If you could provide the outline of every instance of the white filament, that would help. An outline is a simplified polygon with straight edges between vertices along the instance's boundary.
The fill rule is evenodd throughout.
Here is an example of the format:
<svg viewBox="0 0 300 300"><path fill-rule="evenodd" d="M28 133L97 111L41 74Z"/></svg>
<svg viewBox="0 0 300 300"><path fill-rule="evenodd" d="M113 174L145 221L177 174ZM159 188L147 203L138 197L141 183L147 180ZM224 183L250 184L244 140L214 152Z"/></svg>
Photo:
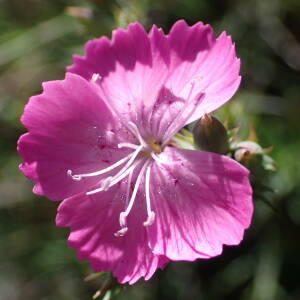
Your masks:
<svg viewBox="0 0 300 300"><path fill-rule="evenodd" d="M128 206L124 212L124 215L127 217L129 214L133 206L136 196L140 183L145 171L146 166L149 164L145 163L140 172L137 178L131 198L129 202Z"/></svg>
<svg viewBox="0 0 300 300"><path fill-rule="evenodd" d="M124 172L122 173L120 172L112 178L111 182L110 187L114 185L124 178L132 172L133 172L136 167L140 164L141 160L136 161L129 169L128 169Z"/></svg>
<svg viewBox="0 0 300 300"><path fill-rule="evenodd" d="M112 170L121 165L131 158L134 154L134 153L129 154L129 155L118 161L112 165L106 168L95 172L83 174L80 174L72 175L72 170L68 170L67 173L68 175L72 177L72 179L76 181L80 181L83 177L91 177L96 176L107 173L108 172Z"/></svg>
<svg viewBox="0 0 300 300"><path fill-rule="evenodd" d="M110 180L115 180L113 179L119 176L122 176L123 172L125 172L132 164L137 157L140 152L142 151L143 147L141 144L133 153L131 158L130 159L122 169Z"/></svg>
<svg viewBox="0 0 300 300"><path fill-rule="evenodd" d="M130 128L139 141L141 145L142 145L146 148L148 148L148 145L144 140L139 131L137 127L133 122L129 122L128 124Z"/></svg>
<svg viewBox="0 0 300 300"><path fill-rule="evenodd" d="M136 149L140 146L130 143L119 143L118 146L118 148L127 148Z"/></svg>
<svg viewBox="0 0 300 300"><path fill-rule="evenodd" d="M159 156L152 152L151 155L152 158L156 161L161 164L167 164L168 162L160 158Z"/></svg>
<svg viewBox="0 0 300 300"><path fill-rule="evenodd" d="M194 97L192 95L194 91L195 85L197 81L202 80L202 76L197 75L187 84L186 84L180 94L184 93L183 90L189 89L187 97L182 107L167 129L166 130L164 134L164 141L162 146L164 147L169 141L170 137L172 137L179 129L183 127L190 116L193 112L195 106L199 104L197 103L204 97L204 93L201 93Z"/></svg>
<svg viewBox="0 0 300 300"><path fill-rule="evenodd" d="M150 180L151 166L152 165L148 166L146 171L145 186L146 201L147 213L148 216L146 221L142 224L145 226L149 226L152 225L155 219L155 214L152 210L151 208L150 191Z"/></svg>
<svg viewBox="0 0 300 300"><path fill-rule="evenodd" d="M183 127L193 112L195 107L197 106L199 101L204 98L204 94L199 94L195 99L191 100L188 99L183 106L180 112L175 118L169 127L166 131L164 135L165 140L162 146L163 148L167 144L171 136L173 136L179 129Z"/></svg>
<svg viewBox="0 0 300 300"><path fill-rule="evenodd" d="M86 195L91 195L99 192L108 190L108 189L116 184L126 177L131 172L132 172L139 162L138 162L129 168L124 172L118 176L110 177L106 178L102 184L100 188L87 192Z"/></svg>
<svg viewBox="0 0 300 300"><path fill-rule="evenodd" d="M143 166L137 178L132 195L131 196L129 203L125 211L121 212L119 217L119 221L120 225L122 228L114 234L116 235L114 236L120 236L120 233L123 233L122 229L127 228L127 230L124 232L126 233L128 229L127 224L127 223L126 219L130 212L134 204L139 187L146 168L148 165L148 161L146 161Z"/></svg>
<svg viewBox="0 0 300 300"><path fill-rule="evenodd" d="M126 205L128 205L129 197L129 196L131 185L132 178L133 172L134 169L131 169L133 170L129 173L128 178L127 186L126 195L126 202L125 200Z"/></svg>

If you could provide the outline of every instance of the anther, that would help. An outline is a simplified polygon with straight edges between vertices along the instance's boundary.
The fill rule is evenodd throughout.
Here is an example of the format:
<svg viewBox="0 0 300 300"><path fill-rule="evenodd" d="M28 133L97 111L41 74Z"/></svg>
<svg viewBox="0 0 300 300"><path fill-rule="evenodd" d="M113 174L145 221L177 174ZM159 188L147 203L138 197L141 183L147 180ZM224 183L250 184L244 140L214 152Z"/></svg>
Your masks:
<svg viewBox="0 0 300 300"><path fill-rule="evenodd" d="M152 211L151 211L148 216L146 221L144 222L143 223L144 226L151 226L153 223L155 219L155 213Z"/></svg>
<svg viewBox="0 0 300 300"><path fill-rule="evenodd" d="M67 175L71 177L72 179L76 181L80 181L82 178L82 176L80 175L72 175L72 170L67 170Z"/></svg>
<svg viewBox="0 0 300 300"><path fill-rule="evenodd" d="M126 212L121 212L119 218L119 222L121 227L126 227L126 219L127 217Z"/></svg>
<svg viewBox="0 0 300 300"><path fill-rule="evenodd" d="M115 233L113 234L117 237L124 236L127 232L128 231L128 227L124 227Z"/></svg>
<svg viewBox="0 0 300 300"><path fill-rule="evenodd" d="M96 73L95 73L92 75L91 82L95 82L99 79L101 79L101 78L100 74Z"/></svg>

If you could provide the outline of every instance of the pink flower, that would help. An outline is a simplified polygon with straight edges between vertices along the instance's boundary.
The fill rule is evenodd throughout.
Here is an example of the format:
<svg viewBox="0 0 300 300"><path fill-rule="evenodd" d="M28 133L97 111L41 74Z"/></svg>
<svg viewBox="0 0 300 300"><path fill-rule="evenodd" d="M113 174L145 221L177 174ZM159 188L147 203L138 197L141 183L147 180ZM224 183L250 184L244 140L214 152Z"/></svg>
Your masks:
<svg viewBox="0 0 300 300"><path fill-rule="evenodd" d="M34 192L54 200L63 200L59 207L56 221L58 226L70 227L69 246L76 248L80 258L89 260L95 271L111 270L121 283L135 283L141 276L148 280L157 268L161 268L170 260L182 260L193 261L199 258L208 258L221 254L223 245L238 245L242 239L244 231L249 225L253 211L248 172L244 167L228 157L207 152L178 149L170 145L171 138L185 125L218 108L231 98L239 86L240 80L239 72L240 64L230 37L223 33L216 39L210 26L198 23L190 27L183 21L178 21L167 36L154 25L148 35L139 23L130 24L127 30L119 29L115 30L111 41L105 37L88 41L84 58L77 55L64 80L43 83L43 94L31 98L21 119L29 132L20 138L18 149L25 162L19 167L25 175L35 181Z"/></svg>

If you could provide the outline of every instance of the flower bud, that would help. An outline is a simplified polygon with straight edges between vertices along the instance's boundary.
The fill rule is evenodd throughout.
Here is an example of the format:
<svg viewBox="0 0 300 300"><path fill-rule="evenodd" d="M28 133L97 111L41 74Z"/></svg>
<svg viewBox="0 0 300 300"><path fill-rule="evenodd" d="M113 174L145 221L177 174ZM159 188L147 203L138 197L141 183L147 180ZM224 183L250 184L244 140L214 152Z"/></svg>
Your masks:
<svg viewBox="0 0 300 300"><path fill-rule="evenodd" d="M227 131L221 122L216 118L205 113L202 118L198 120L193 129L193 133L194 141L195 145L201 150L223 154L227 153L229 150L229 144Z"/></svg>
<svg viewBox="0 0 300 300"><path fill-rule="evenodd" d="M263 152L261 146L254 142L250 141L243 141L245 142L240 142L235 145L236 150L237 149L234 154L234 158L238 161L242 162L243 161L248 161L255 158L256 155L261 155Z"/></svg>
<svg viewBox="0 0 300 300"><path fill-rule="evenodd" d="M91 9L87 8L72 6L68 6L66 9L66 14L79 19L85 20L89 20L92 18L93 14Z"/></svg>
<svg viewBox="0 0 300 300"><path fill-rule="evenodd" d="M264 171L276 171L275 163L271 157L266 154L271 149L264 149L258 144L252 141L243 141L232 145L234 149L234 159L238 161L247 167L250 171L256 175L259 174L264 174Z"/></svg>

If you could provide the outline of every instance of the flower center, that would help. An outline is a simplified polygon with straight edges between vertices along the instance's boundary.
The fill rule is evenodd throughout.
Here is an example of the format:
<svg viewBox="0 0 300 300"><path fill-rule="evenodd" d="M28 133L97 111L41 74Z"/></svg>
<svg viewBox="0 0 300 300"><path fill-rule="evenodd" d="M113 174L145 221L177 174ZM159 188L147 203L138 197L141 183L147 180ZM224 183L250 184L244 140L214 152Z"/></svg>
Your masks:
<svg viewBox="0 0 300 300"><path fill-rule="evenodd" d="M153 152L157 154L161 153L162 151L162 147L161 143L159 143L156 139L152 137L152 139L151 137L148 141L148 145L150 146L151 150L151 152Z"/></svg>
<svg viewBox="0 0 300 300"><path fill-rule="evenodd" d="M127 177L128 177L126 195L126 209L120 213L119 221L121 229L116 232L114 236L123 236L128 231L127 222L127 218L131 211L137 196L138 191L142 181L144 178L147 218L143 225L148 226L152 225L155 219L155 213L151 210L150 187L150 180L152 164L154 160L161 164L167 163L158 155L164 150L162 144L153 137L149 138L146 142L141 135L137 127L133 122L129 122L128 126L133 135L136 137L140 144L138 145L130 143L122 143L118 144L118 148L128 148L133 150L130 154L121 159L108 167L95 172L83 174L72 174L72 170L68 170L67 173L74 181L79 181L83 178L98 176L109 172L123 165L123 167L114 175L101 179L99 183L100 187L94 190L88 192L85 194L90 195L95 194L99 192L106 191L113 186ZM139 169L138 174L136 174L136 178L133 190L131 196L130 194L132 178L137 169Z"/></svg>

